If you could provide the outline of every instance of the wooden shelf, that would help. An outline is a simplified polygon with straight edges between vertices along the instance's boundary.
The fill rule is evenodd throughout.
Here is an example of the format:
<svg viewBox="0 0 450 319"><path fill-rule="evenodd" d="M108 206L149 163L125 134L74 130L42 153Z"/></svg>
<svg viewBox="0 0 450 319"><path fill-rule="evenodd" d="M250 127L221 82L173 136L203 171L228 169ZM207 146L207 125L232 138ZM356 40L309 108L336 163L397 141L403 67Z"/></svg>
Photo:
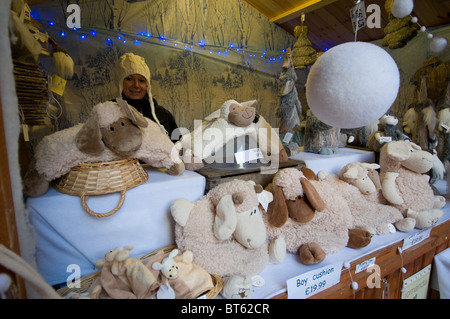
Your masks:
<svg viewBox="0 0 450 319"><path fill-rule="evenodd" d="M350 269L351 273L351 278L348 270L344 269L341 274L340 283L311 297L311 299L379 299L383 298L383 287L388 287L385 292L385 299L401 299L401 292L403 280L408 278L416 273L428 265L432 264L434 256L438 254L450 246L450 220L447 221L437 226L432 229L429 237L421 242L403 251L401 256L397 248L403 248L403 240L390 245L354 261ZM374 273L363 271L355 274L355 266L374 257L376 258L376 263L380 268L381 288L371 288L367 286L368 278ZM287 292L275 296L274 299L287 299ZM352 280L358 283L358 289L354 292L351 286ZM436 294L428 287L428 298L433 298ZM407 271L404 275L401 271L402 265Z"/></svg>

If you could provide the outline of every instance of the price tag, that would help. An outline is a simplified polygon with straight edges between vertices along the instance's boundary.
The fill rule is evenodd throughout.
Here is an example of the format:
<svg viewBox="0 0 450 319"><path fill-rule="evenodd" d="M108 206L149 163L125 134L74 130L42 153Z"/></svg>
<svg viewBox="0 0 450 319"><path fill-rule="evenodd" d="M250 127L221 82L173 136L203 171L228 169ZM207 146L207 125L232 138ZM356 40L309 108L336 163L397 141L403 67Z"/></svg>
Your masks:
<svg viewBox="0 0 450 319"><path fill-rule="evenodd" d="M380 142L384 143L388 143L392 141L392 137L388 136L380 136Z"/></svg>
<svg viewBox="0 0 450 319"><path fill-rule="evenodd" d="M287 280L288 299L305 299L329 288L340 282L340 279L343 262L337 262L308 272Z"/></svg>
<svg viewBox="0 0 450 319"><path fill-rule="evenodd" d="M361 263L356 265L355 270L355 274L356 274L367 269L373 265L375 264L376 257L373 257L373 258L366 260L365 261Z"/></svg>
<svg viewBox="0 0 450 319"><path fill-rule="evenodd" d="M51 85L50 90L55 93L61 96L63 95L67 81L64 79L60 77L55 74L54 73L51 77Z"/></svg>
<svg viewBox="0 0 450 319"><path fill-rule="evenodd" d="M430 237L431 229L433 228L428 228L428 229L412 235L404 239L403 244L402 250L405 250L417 244Z"/></svg>
<svg viewBox="0 0 450 319"><path fill-rule="evenodd" d="M284 137L283 139L283 143L284 143L288 144L291 140L293 136L293 135L291 132L287 132Z"/></svg>
<svg viewBox="0 0 450 319"><path fill-rule="evenodd" d="M355 32L361 29L366 26L366 12L365 5L364 1L359 1L361 2L350 9L350 14L354 31Z"/></svg>
<svg viewBox="0 0 450 319"><path fill-rule="evenodd" d="M253 148L255 149L251 149L243 151L237 152L235 153L235 157L237 164L240 164L261 158L263 158L263 155L260 149L258 148Z"/></svg>

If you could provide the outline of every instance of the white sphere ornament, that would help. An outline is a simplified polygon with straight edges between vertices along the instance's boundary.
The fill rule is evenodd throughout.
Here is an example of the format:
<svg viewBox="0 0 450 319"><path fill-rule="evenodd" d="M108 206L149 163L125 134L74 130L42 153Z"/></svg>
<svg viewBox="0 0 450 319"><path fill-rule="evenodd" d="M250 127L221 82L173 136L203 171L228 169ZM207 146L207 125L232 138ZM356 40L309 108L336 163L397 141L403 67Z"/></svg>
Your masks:
<svg viewBox="0 0 450 319"><path fill-rule="evenodd" d="M306 92L307 102L313 114L322 122L336 128L358 128L368 125L382 117L392 105L398 94L400 83L400 74L396 63L386 51L377 45L365 42L348 42L334 47L321 55L312 67L308 76L306 86Z"/></svg>
<svg viewBox="0 0 450 319"><path fill-rule="evenodd" d="M446 38L440 37L434 37L430 44L430 48L432 52L438 53L443 51L447 48L448 44L448 40Z"/></svg>
<svg viewBox="0 0 450 319"><path fill-rule="evenodd" d="M391 11L393 16L397 18L403 18L409 15L410 15L413 10L414 6L414 4L413 0L394 0L394 1L391 6Z"/></svg>

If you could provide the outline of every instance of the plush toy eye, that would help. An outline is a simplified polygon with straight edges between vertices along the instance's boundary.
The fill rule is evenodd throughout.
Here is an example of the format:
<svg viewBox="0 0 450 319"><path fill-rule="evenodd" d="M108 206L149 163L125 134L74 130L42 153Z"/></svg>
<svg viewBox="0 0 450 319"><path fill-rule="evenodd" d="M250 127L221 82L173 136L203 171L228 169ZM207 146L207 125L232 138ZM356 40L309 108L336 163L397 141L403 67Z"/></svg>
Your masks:
<svg viewBox="0 0 450 319"><path fill-rule="evenodd" d="M125 126L125 123L123 122L121 122L121 126Z"/></svg>
<svg viewBox="0 0 450 319"><path fill-rule="evenodd" d="M114 127L112 125L110 128L110 131L114 131Z"/></svg>

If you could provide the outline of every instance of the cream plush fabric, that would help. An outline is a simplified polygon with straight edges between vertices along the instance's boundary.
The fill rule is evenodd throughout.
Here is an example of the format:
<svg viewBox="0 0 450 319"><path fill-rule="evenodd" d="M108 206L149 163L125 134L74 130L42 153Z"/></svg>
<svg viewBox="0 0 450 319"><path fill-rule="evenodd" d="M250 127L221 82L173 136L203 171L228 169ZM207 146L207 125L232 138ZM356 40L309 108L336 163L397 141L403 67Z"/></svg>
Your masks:
<svg viewBox="0 0 450 319"><path fill-rule="evenodd" d="M83 124L79 124L70 128L56 132L43 138L36 148L35 158L36 162L36 169L38 173L44 176L47 181L51 181L69 172L71 168L81 163L89 163L110 161L123 159L122 157L114 153L109 149L105 147L104 151L99 155L91 155L81 152L77 147L75 139L77 134L83 126ZM145 162L154 167L164 167L168 169L176 164L184 167L176 152L172 152L173 148L173 144L167 135L162 133L157 124L146 118L148 124L146 128L140 128L142 133L142 145L130 158L136 158ZM97 116L100 126L106 126L121 117L128 116L118 107L116 102L106 102L100 103L93 107L92 116Z"/></svg>

